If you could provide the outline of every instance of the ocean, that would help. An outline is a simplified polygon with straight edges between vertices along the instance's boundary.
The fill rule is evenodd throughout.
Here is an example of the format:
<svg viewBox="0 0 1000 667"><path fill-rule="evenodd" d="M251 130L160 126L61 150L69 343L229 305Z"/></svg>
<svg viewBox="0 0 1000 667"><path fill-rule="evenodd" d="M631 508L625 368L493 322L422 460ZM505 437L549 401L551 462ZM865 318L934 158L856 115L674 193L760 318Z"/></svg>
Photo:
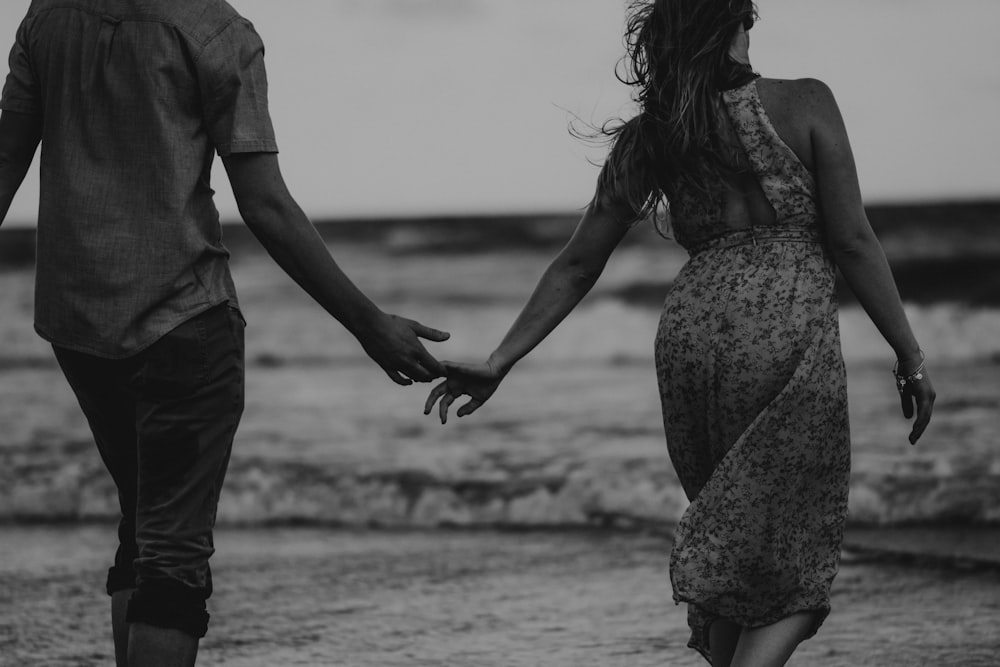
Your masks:
<svg viewBox="0 0 1000 667"><path fill-rule="evenodd" d="M663 298L685 252L647 228L633 229L594 290L560 328L512 373L493 399L473 416L443 426L421 412L428 385L398 388L364 355L358 343L285 276L242 226L226 226L225 240L233 252L232 268L247 320L248 396L219 513L225 525L466 526L669 528L687 505L666 454L652 363L652 342ZM853 449L850 521L856 525L1000 523L1000 242L995 232L1000 204L988 203L874 207L868 211L892 262L911 323L924 348L939 396L930 428L917 446L910 448L890 373L893 355L847 291L842 288L841 331L848 373ZM502 337L550 259L571 232L576 215L568 216L373 220L320 224L333 254L357 283L383 308L453 333L450 342L428 345L440 358L469 361L484 357ZM103 521L117 514L114 490L99 461L85 422L44 341L31 331L32 277L30 230L0 231L0 516L6 522Z"/></svg>

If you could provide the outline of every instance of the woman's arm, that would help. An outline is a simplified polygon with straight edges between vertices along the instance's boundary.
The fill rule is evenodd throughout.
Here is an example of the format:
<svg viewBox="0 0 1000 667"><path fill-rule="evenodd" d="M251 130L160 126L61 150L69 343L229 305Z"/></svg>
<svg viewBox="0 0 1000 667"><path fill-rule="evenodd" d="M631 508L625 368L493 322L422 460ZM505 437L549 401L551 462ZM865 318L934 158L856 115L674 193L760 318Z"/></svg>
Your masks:
<svg viewBox="0 0 1000 667"><path fill-rule="evenodd" d="M633 216L625 215L598 196L588 207L568 243L550 264L540 279L530 298L497 348L484 364L460 364L444 362L450 378L433 389L425 405L425 414L429 414L435 402L441 398L439 410L442 423L446 423L448 407L459 396L466 394L472 398L456 412L460 417L472 413L490 397L513 366L551 333L576 306L595 284L612 253L630 228L619 220Z"/></svg>
<svg viewBox="0 0 1000 667"><path fill-rule="evenodd" d="M899 373L905 376L915 371L922 363L922 354L905 315L897 288L883 250L871 227L863 206L855 163L844 122L832 92L820 81L807 80L808 94L804 97L811 106L811 138L816 168L821 212L827 240L835 261L859 302L897 356ZM920 436L929 421L935 395L929 379L926 375L921 381L912 385L902 396L904 414L908 419L913 413L912 399L916 401L917 418L910 436L911 444Z"/></svg>
<svg viewBox="0 0 1000 667"><path fill-rule="evenodd" d="M586 210L567 244L553 260L545 271L525 306L489 360L504 375L522 358L547 337L578 304L596 283L612 253L628 231L628 226L620 222L608 207L595 201Z"/></svg>

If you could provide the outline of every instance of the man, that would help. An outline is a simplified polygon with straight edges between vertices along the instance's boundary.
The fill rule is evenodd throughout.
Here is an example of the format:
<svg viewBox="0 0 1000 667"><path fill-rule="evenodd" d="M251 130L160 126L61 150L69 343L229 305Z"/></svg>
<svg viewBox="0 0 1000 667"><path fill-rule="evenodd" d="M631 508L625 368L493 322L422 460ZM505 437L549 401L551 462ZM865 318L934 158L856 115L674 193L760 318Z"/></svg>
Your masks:
<svg viewBox="0 0 1000 667"><path fill-rule="evenodd" d="M430 380L444 371L417 338L443 342L447 334L380 311L342 272L281 180L268 106L262 42L251 25L222 0L34 0L17 33L0 107L0 222L41 143L41 199L38 222L35 327L49 342L89 421L102 459L116 482L121 506L120 545L108 577L117 665L193 665L208 619L205 602L213 590L209 568L215 512L233 438L243 407L243 327L209 182L214 153L220 153L244 221L280 266L358 339L366 352L397 384Z"/></svg>

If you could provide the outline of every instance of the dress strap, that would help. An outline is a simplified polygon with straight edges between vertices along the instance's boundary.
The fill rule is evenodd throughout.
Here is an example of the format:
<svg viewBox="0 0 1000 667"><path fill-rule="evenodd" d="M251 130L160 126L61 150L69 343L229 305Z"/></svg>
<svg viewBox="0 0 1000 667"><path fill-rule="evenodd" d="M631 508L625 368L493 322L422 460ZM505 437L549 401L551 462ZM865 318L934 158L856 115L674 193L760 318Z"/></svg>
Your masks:
<svg viewBox="0 0 1000 667"><path fill-rule="evenodd" d="M722 92L724 103L740 142L765 195L775 211L779 222L787 222L803 216L815 218L817 211L816 185L813 176L776 131L764 108L759 96L757 80L753 80L745 85Z"/></svg>

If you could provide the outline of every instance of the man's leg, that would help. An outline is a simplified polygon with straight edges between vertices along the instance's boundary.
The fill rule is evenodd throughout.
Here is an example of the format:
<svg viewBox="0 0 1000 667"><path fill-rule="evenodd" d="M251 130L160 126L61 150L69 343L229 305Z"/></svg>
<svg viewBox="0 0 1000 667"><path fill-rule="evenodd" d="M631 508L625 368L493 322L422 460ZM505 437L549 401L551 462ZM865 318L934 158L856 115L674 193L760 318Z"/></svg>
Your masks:
<svg viewBox="0 0 1000 667"><path fill-rule="evenodd" d="M744 628L740 636L732 662L733 667L781 667L785 665L798 645L804 640L815 622L816 612L799 612L770 625L756 628Z"/></svg>
<svg viewBox="0 0 1000 667"><path fill-rule="evenodd" d="M137 623L130 624L129 657L129 667L193 667L196 663L198 644L199 640L183 631Z"/></svg>
<svg viewBox="0 0 1000 667"><path fill-rule="evenodd" d="M712 623L709 630L709 643L713 667L730 667L743 627L729 620L719 618Z"/></svg>
<svg viewBox="0 0 1000 667"><path fill-rule="evenodd" d="M126 614L129 600L136 588L130 588L117 591L111 594L111 611L116 667L128 667L129 626L126 620Z"/></svg>
<svg viewBox="0 0 1000 667"><path fill-rule="evenodd" d="M87 418L101 458L115 483L118 492L121 515L118 530L119 542L114 565L109 571L107 579L107 591L111 598L111 613L116 663L117 667L127 667L128 628L125 622L125 611L128 599L136 586L133 563L138 554L135 538L135 520L137 464L136 452L135 403L129 384L131 364L128 360L108 360L55 347L56 357Z"/></svg>
<svg viewBox="0 0 1000 667"><path fill-rule="evenodd" d="M208 561L214 550L212 535L220 491L228 463L234 434L243 410L243 327L240 315L225 305L205 311L166 335L144 353L132 382L136 393L138 444L138 497L136 515L136 539L140 553L135 563L138 587L129 604L126 618L131 625L128 654L130 667L190 666L195 662L199 639L207 632L208 616L205 603L213 589Z"/></svg>

